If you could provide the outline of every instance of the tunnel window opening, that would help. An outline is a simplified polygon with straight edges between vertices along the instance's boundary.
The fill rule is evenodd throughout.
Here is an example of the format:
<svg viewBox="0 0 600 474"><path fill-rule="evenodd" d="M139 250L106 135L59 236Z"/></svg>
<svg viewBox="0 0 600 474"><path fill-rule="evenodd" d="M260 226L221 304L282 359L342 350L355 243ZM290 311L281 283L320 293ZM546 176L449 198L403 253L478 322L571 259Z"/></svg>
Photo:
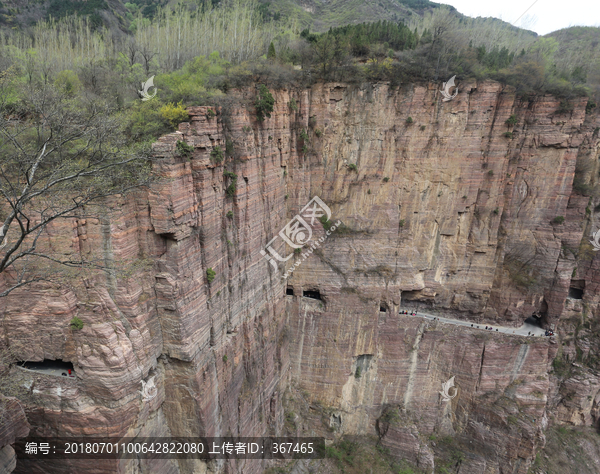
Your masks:
<svg viewBox="0 0 600 474"><path fill-rule="evenodd" d="M293 287L287 287L286 290L286 295L293 296L294 296L294 292Z"/></svg>
<svg viewBox="0 0 600 474"><path fill-rule="evenodd" d="M303 292L303 296L309 298L315 299L318 300L322 300L321 294L320 294L319 290L304 290Z"/></svg>
<svg viewBox="0 0 600 474"><path fill-rule="evenodd" d="M379 311L382 312L387 312L388 309L386 304L384 303L380 303L380 306Z"/></svg>
<svg viewBox="0 0 600 474"><path fill-rule="evenodd" d="M33 371L45 374L75 378L73 363L67 361L57 360L50 360L46 359L40 362L22 361L16 363L21 367Z"/></svg>
<svg viewBox="0 0 600 474"><path fill-rule="evenodd" d="M578 288L570 287L569 289L568 296L569 298L578 299L583 299L583 290Z"/></svg>
<svg viewBox="0 0 600 474"><path fill-rule="evenodd" d="M568 297L574 299L583 299L583 293L585 286L585 280L571 280L570 289L569 287Z"/></svg>

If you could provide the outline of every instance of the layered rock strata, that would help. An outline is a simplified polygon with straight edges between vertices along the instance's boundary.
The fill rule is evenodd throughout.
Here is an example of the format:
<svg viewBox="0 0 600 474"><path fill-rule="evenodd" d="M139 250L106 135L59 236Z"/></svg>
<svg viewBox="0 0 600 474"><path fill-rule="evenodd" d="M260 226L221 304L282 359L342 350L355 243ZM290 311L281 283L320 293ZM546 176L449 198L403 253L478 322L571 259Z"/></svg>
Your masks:
<svg viewBox="0 0 600 474"><path fill-rule="evenodd" d="M308 89L274 91L276 106L270 118L258 123L252 106L255 90L236 91L240 106L221 107L213 118L206 107L190 107L191 120L155 144L159 181L148 191L110 203L107 215L58 223L49 228L49 240L68 253L97 254L117 270L110 277L89 271L63 286L39 286L16 292L1 302L3 339L20 348L20 360L60 359L73 362L77 379L72 382L44 376L30 376L35 398L25 407L32 435L49 436L258 436L281 434L284 421L282 394L292 385L308 391L310 400L329 407L338 433L379 434L392 451L429 470L435 465L429 435L452 435L470 456L463 472L526 472L544 439L549 403L562 388L548 375L559 345L551 340L492 334L399 316L400 308L431 308L453 317L517 327L534 312L540 312L544 324L559 327L576 262L563 251L583 242L589 197L573 191L577 163L598 161L598 138L582 98L574 101L572 113L557 115L559 100L548 95L524 102L495 82L463 83L455 100L441 103L437 85L407 85L395 90L387 84L318 84ZM315 195L331 208L333 220L344 222L284 281L281 276L302 256L293 254L276 272L260 252ZM255 461L209 464L184 460L146 467L142 461L86 464L81 461L68 466L74 472L206 472L262 472L265 464ZM596 409L583 403L597 395L597 381L590 378L578 402L562 405L559 419L571 423L583 409L582 424L594 419ZM584 281L584 301L590 301L597 279L593 251L579 279ZM64 463L18 464L16 472L64 472ZM155 375L159 394L147 404L140 399L141 382ZM450 402L440 401L441 384L454 375L460 393ZM376 427L384 410L396 410L400 417L382 434ZM189 157L176 152L179 139L194 147ZM81 331L67 328L73 315L85 322ZM283 256L292 252L280 238L273 247ZM313 229L315 239L325 236L319 223ZM311 432L331 435L325 427L313 426ZM504 123L513 114L519 121L513 128ZM595 171L579 172L588 182ZM297 111L288 105L293 97L300 106ZM589 310L595 318L596 300Z"/></svg>

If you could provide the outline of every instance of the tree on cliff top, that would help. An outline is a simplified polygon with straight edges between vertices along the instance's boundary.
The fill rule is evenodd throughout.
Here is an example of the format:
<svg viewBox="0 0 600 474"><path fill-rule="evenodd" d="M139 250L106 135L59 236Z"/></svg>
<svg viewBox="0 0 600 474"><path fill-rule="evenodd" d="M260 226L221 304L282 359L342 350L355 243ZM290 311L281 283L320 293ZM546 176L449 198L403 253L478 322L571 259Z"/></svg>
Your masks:
<svg viewBox="0 0 600 474"><path fill-rule="evenodd" d="M100 100L72 97L51 86L28 86L23 90L6 72L0 79L0 298L16 289L34 281L55 281L57 269L87 265L102 269L103 263L84 261L83 255L57 250L48 238L48 226L58 220L96 216L105 211L107 197L123 194L146 183L150 176L149 162L142 150L132 148L124 139L122 119Z"/></svg>
<svg viewBox="0 0 600 474"><path fill-rule="evenodd" d="M257 118L260 122L264 121L265 116L270 118L274 108L275 100L274 98L268 89L263 83L259 87L258 95L255 102L255 106L257 114Z"/></svg>

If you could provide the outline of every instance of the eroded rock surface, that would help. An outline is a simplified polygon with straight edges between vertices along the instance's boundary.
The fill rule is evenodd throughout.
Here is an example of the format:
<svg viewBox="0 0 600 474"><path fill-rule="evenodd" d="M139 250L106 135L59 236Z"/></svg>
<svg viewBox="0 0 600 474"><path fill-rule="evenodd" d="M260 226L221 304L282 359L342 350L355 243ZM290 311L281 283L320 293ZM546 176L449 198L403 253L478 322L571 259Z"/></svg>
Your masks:
<svg viewBox="0 0 600 474"><path fill-rule="evenodd" d="M77 380L60 382L50 376L32 376L35 398L25 407L33 436L257 436L281 434L284 426L283 394L294 387L307 391L309 400L335 411L335 435L324 426L310 426L311 432L332 437L341 434L377 434L376 423L386 408L397 410L401 421L390 426L384 438L394 453L433 470L436 448L430 445L430 436L452 436L467 455L461 472L526 472L543 444L548 420L589 425L598 419L598 378L590 369L567 380L548 374L562 344L553 339L493 334L399 316L401 308L428 308L469 321L519 327L534 311L560 332L562 317L580 317L583 310L570 306L566 297L575 275L583 282L587 318L596 318L599 259L591 251L586 259L564 251L588 239L589 197L572 190L578 162L589 160L595 164L579 178L589 181L596 174L598 147L595 118L585 115L585 99L576 99L572 113L557 116L558 100L548 95L525 103L495 82L461 84L461 92L452 102L440 103L437 84L411 86L322 84L298 91L276 90L273 116L259 124L251 107L222 107L212 119L204 107L190 107L191 120L154 144L159 180L150 190L110 203L111 213L98 219L84 218L51 225L48 241L69 252L96 256L118 270L111 276L87 270L62 286L41 285L17 291L1 302L3 338L19 349L19 360L59 359L73 362ZM329 234L317 223L312 236L323 241L285 282L281 275L303 256L294 253L276 272L260 252L313 196L319 196L344 225ZM262 472L264 464L257 461L206 464L196 460L150 466L151 472ZM138 462L84 464L71 465L78 472L138 472ZM154 375L159 394L147 403L140 398L141 383ZM459 394L449 402L440 401L441 384L454 375ZM19 465L16 472L62 472L60 464ZM177 155L178 139L195 148L189 157ZM514 113L519 120L508 139L506 120ZM280 238L273 245L282 256L292 253ZM73 315L85 322L83 330L68 329ZM239 103L254 98L254 90L242 90ZM304 290L320 292L321 301L302 296ZM300 107L296 112L287 105L293 96ZM566 402L560 393L577 392ZM209 283L207 269L216 272ZM220 163L217 145L225 156Z"/></svg>

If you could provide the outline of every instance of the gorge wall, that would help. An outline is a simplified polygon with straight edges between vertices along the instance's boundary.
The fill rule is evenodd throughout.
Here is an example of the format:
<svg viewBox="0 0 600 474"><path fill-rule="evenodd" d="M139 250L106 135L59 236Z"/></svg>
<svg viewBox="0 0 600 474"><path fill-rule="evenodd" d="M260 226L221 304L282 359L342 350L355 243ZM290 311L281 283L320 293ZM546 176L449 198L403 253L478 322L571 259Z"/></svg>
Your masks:
<svg viewBox="0 0 600 474"><path fill-rule="evenodd" d="M597 425L600 379L594 365L597 352L599 261L588 242L597 222L593 189L598 175L598 118L586 112L586 98L572 100L572 110L557 114L561 101L549 95L523 101L496 82L463 83L455 100L441 102L437 85L408 85L393 89L385 83L363 85L319 84L307 89L274 91L275 111L263 122L256 122L254 89L236 91L234 104L217 110L213 118L206 107L189 107L190 121L153 145L159 179L149 191L111 202L102 216L65 221L48 228L47 245L93 257L118 270L110 276L86 269L61 285L39 285L16 291L0 301L2 339L20 361L64 360L73 362L77 379L63 379L12 368L9 375L29 391L23 403L32 436L270 436L289 432L285 404L300 397L312 408L292 425L299 435L377 435L392 453L431 473L436 461L436 436L450 436L463 453L460 473L526 473L544 442L548 424ZM296 253L276 272L259 251L316 195L330 207L333 221L342 222L307 259ZM162 472L263 472L266 465L258 461L219 462L165 461L159 467L136 460L116 462L17 462L16 472ZM559 332L556 339L497 334L404 316L398 310L415 308L480 324L518 327L536 311ZM159 395L146 404L140 399L141 382L155 375ZM449 402L441 401L440 385L454 375L459 394ZM194 147L189 158L176 151L178 139ZM83 330L68 329L73 315L83 319ZM281 275L299 259L303 260L286 282ZM22 429L1 439L6 446L27 430ZM582 299L567 298L571 286L582 290ZM282 256L290 252L280 238L274 245ZM326 237L325 229L316 224L313 238ZM319 292L321 300L302 297L304 291ZM504 123L513 113L519 120L513 127ZM552 363L558 355L569 370ZM221 163L215 146L226 152Z"/></svg>

